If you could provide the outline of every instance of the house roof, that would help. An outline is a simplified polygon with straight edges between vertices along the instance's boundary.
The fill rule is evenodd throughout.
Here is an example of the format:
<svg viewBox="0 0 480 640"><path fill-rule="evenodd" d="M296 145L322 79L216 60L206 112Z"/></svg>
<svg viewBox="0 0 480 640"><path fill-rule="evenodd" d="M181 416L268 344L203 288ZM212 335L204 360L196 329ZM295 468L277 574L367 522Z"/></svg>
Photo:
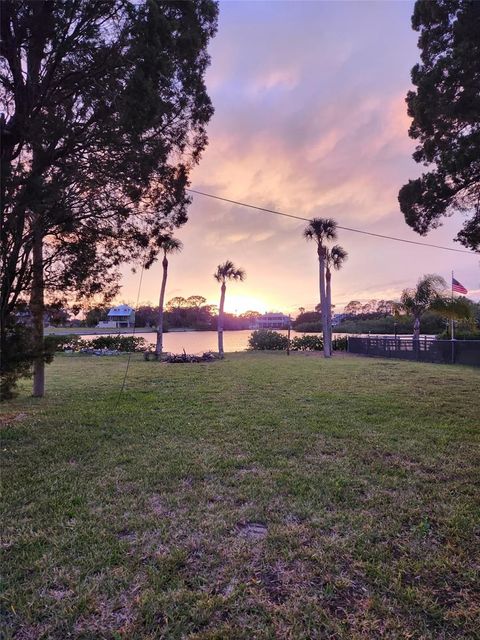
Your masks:
<svg viewBox="0 0 480 640"><path fill-rule="evenodd" d="M128 316L134 313L134 309L130 307L127 305L119 305L121 306L113 307L108 313L108 317L124 316Z"/></svg>

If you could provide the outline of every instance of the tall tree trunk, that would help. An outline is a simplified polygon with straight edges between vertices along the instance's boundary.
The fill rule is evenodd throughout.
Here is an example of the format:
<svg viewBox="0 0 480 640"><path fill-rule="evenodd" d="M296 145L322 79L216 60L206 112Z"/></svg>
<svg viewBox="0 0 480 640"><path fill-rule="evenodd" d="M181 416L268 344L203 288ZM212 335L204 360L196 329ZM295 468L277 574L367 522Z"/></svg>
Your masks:
<svg viewBox="0 0 480 640"><path fill-rule="evenodd" d="M420 337L420 318L417 316L415 316L414 323L413 339L418 341Z"/></svg>
<svg viewBox="0 0 480 640"><path fill-rule="evenodd" d="M326 305L325 276L325 250L323 246L319 245L318 247L319 269L319 281L320 299L322 318L323 348L324 357L331 357L328 340L328 321Z"/></svg>
<svg viewBox="0 0 480 640"><path fill-rule="evenodd" d="M168 261L165 253L162 263L163 269L163 273L160 293L159 304L159 308L157 326L157 331L156 348L155 352L158 359L162 356L163 348L163 326L164 306L164 302L166 286L168 271Z"/></svg>
<svg viewBox="0 0 480 640"><path fill-rule="evenodd" d="M32 272L32 280L30 304L30 308L32 316L32 330L33 346L35 354L33 365L33 397L43 397L45 390L44 328L44 279L43 256L43 234L40 221L38 218L34 222L33 229Z"/></svg>
<svg viewBox="0 0 480 640"><path fill-rule="evenodd" d="M224 356L223 333L224 307L226 288L226 284L222 282L221 288L221 292L219 308L218 323L218 349L219 355L222 360Z"/></svg>
<svg viewBox="0 0 480 640"><path fill-rule="evenodd" d="M326 305L327 309L328 339L328 344L330 355L332 355L332 321L331 312L332 308L331 301L331 271L327 264L326 269Z"/></svg>

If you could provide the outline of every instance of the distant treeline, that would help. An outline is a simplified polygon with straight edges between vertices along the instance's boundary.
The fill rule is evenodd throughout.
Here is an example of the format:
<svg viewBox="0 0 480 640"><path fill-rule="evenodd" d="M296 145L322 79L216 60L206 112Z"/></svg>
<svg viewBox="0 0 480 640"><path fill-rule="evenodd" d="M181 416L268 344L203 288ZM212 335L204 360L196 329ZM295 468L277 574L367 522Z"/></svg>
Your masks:
<svg viewBox="0 0 480 640"><path fill-rule="evenodd" d="M164 331L179 328L187 328L199 331L204 330L217 330L218 307L214 305L209 305L204 297L196 295L186 298L178 296L168 301L164 313ZM240 315L224 313L224 330L232 330L249 329L254 319L262 314L255 311L248 311ZM141 328L156 328L158 319L158 306L148 305L142 305L137 308L135 316L135 326ZM85 316L85 325L91 327L96 326L100 320L105 320L109 309L105 307L96 306L88 310Z"/></svg>
<svg viewBox="0 0 480 640"><path fill-rule="evenodd" d="M358 301L351 301L345 307L343 314L338 314L333 329L334 333L361 333L394 334L411 334L413 330L413 318L396 312L396 305L394 301L388 300L371 300L363 304ZM321 315L318 311L306 312L302 310L293 323L293 328L300 332L318 332L322 330ZM427 312L421 317L420 328L421 333L436 335L441 334L446 330L447 324L446 320L433 312ZM472 307L474 319L473 325L480 328L480 304L464 298ZM475 326L463 326L464 322L458 322L457 326L461 332L475 332Z"/></svg>

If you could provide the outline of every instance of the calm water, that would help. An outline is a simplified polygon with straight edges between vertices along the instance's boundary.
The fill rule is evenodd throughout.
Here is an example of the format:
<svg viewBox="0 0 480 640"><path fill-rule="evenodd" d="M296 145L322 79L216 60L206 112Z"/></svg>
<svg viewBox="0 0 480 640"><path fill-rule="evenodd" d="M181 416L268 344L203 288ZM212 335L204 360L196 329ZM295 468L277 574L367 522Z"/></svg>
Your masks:
<svg viewBox="0 0 480 640"><path fill-rule="evenodd" d="M194 354L200 354L207 351L217 351L218 347L217 335L216 331L183 331L181 332L169 332L164 334L163 339L163 345L164 351L175 353L181 353L184 349L187 353ZM252 332L251 330L243 330L239 331L224 331L224 351L229 352L242 351L246 349L248 345L248 339ZM156 338L156 333L150 333L136 332L135 336L145 338L147 344L155 344ZM82 335L81 337L86 340L94 339L97 335ZM291 331L292 338L298 335L305 335ZM278 331L281 333L288 333L285 331Z"/></svg>
<svg viewBox="0 0 480 640"><path fill-rule="evenodd" d="M165 333L163 337L163 347L165 352L180 353L184 350L190 354L200 354L207 351L217 351L218 347L217 335L217 331L181 331ZM225 352L244 351L248 346L248 339L253 330L243 330L239 331L224 331L224 348ZM144 338L147 344L154 345L156 340L156 335L153 331L148 333L139 331L134 335ZM94 335L90 334L81 335L82 339L89 340L93 339L99 335L106 335L99 333ZM312 335L291 331L291 337L307 335ZM347 334L333 334L334 338L346 337ZM410 336L398 336L399 339L412 337ZM286 335L287 331L275 330ZM365 336L368 334L355 334L359 337ZM122 335L133 335L130 333L122 333ZM394 337L385 335L379 337Z"/></svg>

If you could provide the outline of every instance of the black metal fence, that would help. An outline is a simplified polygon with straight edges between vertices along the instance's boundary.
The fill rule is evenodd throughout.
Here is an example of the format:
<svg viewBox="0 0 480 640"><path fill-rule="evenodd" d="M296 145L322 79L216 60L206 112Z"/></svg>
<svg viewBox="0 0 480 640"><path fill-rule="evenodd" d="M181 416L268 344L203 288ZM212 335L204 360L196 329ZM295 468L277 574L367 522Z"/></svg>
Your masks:
<svg viewBox="0 0 480 640"><path fill-rule="evenodd" d="M348 337L348 352L373 357L393 358L436 363L480 366L480 341L470 340L438 340L434 338L422 337L417 341L410 337Z"/></svg>

